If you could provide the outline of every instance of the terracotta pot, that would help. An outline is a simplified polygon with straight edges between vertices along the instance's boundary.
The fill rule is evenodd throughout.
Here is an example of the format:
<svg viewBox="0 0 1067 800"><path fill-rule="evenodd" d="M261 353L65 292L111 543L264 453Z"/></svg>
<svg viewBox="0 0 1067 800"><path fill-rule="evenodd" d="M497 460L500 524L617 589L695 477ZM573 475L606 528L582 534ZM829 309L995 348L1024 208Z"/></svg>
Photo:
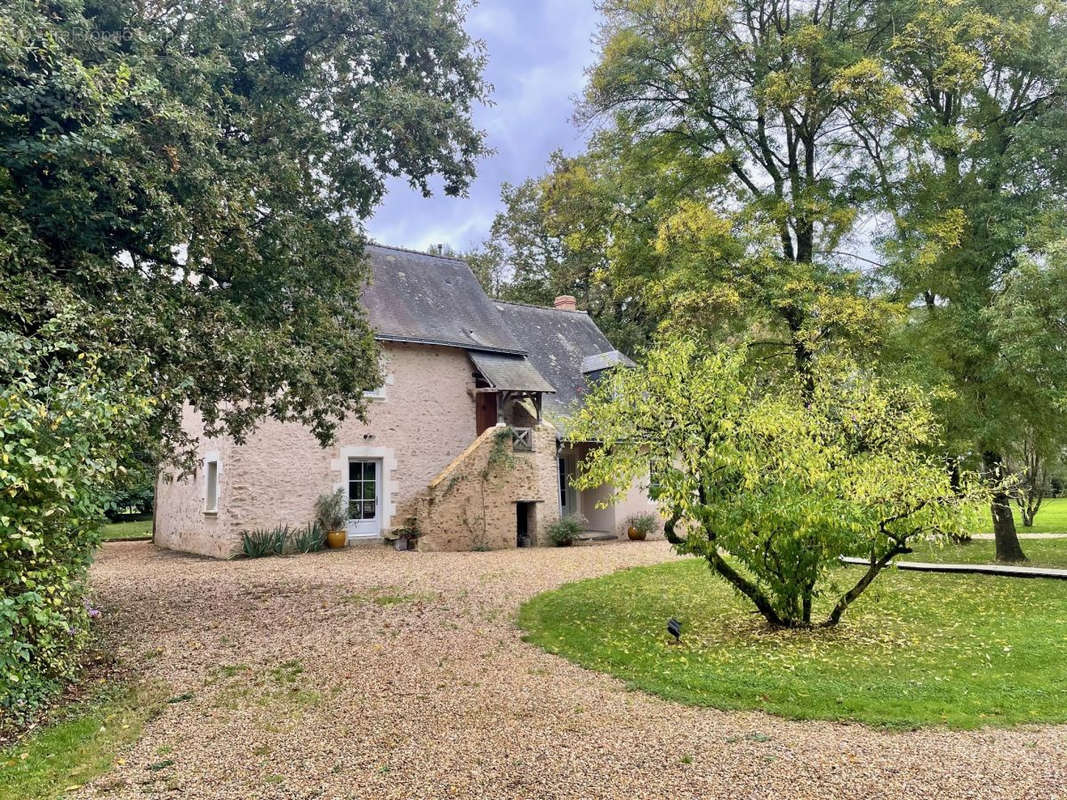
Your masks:
<svg viewBox="0 0 1067 800"><path fill-rule="evenodd" d="M336 549L345 547L347 543L347 533L343 530L335 530L327 532L326 539L327 545L329 548Z"/></svg>
<svg viewBox="0 0 1067 800"><path fill-rule="evenodd" d="M637 530L636 528L631 526L627 531L629 539L635 541L642 541L646 539L646 533L642 531Z"/></svg>

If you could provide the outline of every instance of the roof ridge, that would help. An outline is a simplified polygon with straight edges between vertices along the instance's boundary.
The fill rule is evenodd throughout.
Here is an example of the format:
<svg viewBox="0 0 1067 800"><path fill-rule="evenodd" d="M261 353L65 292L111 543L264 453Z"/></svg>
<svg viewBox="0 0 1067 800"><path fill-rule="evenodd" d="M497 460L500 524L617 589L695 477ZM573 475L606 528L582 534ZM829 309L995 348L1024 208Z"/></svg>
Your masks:
<svg viewBox="0 0 1067 800"><path fill-rule="evenodd" d="M505 300L489 297L490 302L543 310L548 311L570 313L577 313L589 316L588 310L576 309L572 310L515 301Z"/></svg>
<svg viewBox="0 0 1067 800"><path fill-rule="evenodd" d="M456 256L430 253L416 249L384 244L374 240L368 240L367 244L378 248L414 254L424 256L430 258L435 258L445 260L454 261L467 264L466 259Z"/></svg>

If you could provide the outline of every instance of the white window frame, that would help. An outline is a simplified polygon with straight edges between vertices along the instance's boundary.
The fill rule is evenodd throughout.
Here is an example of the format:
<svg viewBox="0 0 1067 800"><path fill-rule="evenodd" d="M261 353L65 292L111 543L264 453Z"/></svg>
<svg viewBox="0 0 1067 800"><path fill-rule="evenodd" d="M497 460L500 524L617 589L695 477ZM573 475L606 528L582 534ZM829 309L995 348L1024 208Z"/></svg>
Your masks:
<svg viewBox="0 0 1067 800"><path fill-rule="evenodd" d="M367 390L362 393L365 399L382 401L386 400L386 387L394 383L393 375L388 372L388 362L386 356L383 354L380 361L380 369L383 375L383 383L379 386L371 390Z"/></svg>
<svg viewBox="0 0 1067 800"><path fill-rule="evenodd" d="M330 467L335 479L333 489L343 489L347 500L348 463L352 460L380 460L379 511L381 518L381 533L391 530L392 521L396 514L396 504L393 496L395 491L394 482L394 474L397 469L397 462L393 448L361 445L357 446L343 445L337 451L338 458L331 460Z"/></svg>
<svg viewBox="0 0 1067 800"><path fill-rule="evenodd" d="M217 515L221 502L221 477L222 471L221 460L217 452L205 453L203 460L204 470L204 477L202 497L202 512L206 515ZM212 472L214 472L214 485L212 488ZM210 503L214 494L214 504Z"/></svg>

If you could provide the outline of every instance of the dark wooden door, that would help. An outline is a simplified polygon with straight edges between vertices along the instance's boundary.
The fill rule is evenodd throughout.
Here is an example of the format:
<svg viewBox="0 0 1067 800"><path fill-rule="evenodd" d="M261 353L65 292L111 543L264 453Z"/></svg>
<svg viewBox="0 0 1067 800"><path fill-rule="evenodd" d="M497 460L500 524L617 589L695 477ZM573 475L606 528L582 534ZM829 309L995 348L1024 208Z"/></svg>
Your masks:
<svg viewBox="0 0 1067 800"><path fill-rule="evenodd" d="M496 392L481 392L476 395L476 432L478 436L487 429L496 425L498 420L497 398L498 396Z"/></svg>

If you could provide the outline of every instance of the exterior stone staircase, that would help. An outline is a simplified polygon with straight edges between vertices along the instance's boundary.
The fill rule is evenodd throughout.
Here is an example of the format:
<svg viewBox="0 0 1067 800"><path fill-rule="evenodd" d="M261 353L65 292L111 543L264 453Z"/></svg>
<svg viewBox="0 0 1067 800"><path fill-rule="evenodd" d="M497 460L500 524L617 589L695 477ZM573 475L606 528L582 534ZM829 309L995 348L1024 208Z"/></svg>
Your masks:
<svg viewBox="0 0 1067 800"><path fill-rule="evenodd" d="M529 430L516 447L511 428L505 425L490 427L481 434L402 509L398 509L397 518L419 531L417 549L422 550L472 550L513 548L517 546L517 503L531 504L535 510L531 531L533 544L547 544L546 526L558 518L558 473L555 429L546 422Z"/></svg>

